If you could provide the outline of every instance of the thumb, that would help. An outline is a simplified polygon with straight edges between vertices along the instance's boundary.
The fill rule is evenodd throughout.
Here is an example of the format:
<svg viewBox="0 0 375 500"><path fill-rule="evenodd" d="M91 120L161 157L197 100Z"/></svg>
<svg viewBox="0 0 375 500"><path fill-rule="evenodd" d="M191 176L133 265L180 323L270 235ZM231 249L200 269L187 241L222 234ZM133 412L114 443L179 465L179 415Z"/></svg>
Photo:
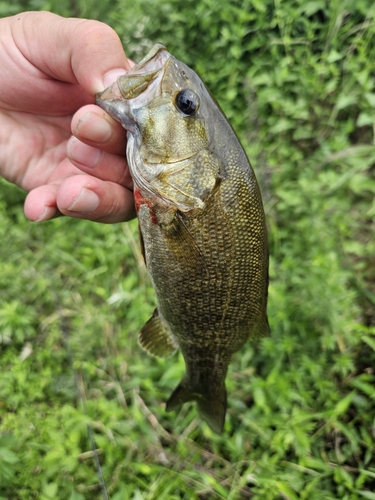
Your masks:
<svg viewBox="0 0 375 500"><path fill-rule="evenodd" d="M92 96L102 90L118 76L129 70L130 66L119 38L115 31L107 25L98 21L72 18L64 18L48 12L27 12L11 17L12 34L24 56L37 68L52 78L65 82L74 83L79 83L88 94Z"/></svg>

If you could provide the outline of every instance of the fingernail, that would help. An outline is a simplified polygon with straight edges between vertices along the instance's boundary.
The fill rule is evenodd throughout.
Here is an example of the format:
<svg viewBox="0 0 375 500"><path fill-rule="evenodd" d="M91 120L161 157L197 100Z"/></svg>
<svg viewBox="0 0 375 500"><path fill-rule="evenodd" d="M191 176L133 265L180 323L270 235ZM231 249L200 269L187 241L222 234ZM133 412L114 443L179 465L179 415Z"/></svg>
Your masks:
<svg viewBox="0 0 375 500"><path fill-rule="evenodd" d="M83 138L99 144L106 143L110 138L112 134L112 130L110 124L103 118L93 113L89 112L84 115L79 121L77 125L77 132L79 136Z"/></svg>
<svg viewBox="0 0 375 500"><path fill-rule="evenodd" d="M34 222L40 222L48 220L54 217L57 212L56 208L54 207L46 206L43 212Z"/></svg>
<svg viewBox="0 0 375 500"><path fill-rule="evenodd" d="M127 72L128 71L123 68L115 68L117 69L113 69L106 73L103 77L103 82L104 88L106 88L116 81L118 77L123 75L127 73Z"/></svg>
<svg viewBox="0 0 375 500"><path fill-rule="evenodd" d="M84 187L79 195L68 208L69 211L84 213L90 213L97 209L100 201L98 196L92 191Z"/></svg>
<svg viewBox="0 0 375 500"><path fill-rule="evenodd" d="M91 168L93 169L99 164L104 152L96 148L87 145L83 143L74 137L69 140L67 148L68 150L68 157L76 163L78 163L87 168Z"/></svg>

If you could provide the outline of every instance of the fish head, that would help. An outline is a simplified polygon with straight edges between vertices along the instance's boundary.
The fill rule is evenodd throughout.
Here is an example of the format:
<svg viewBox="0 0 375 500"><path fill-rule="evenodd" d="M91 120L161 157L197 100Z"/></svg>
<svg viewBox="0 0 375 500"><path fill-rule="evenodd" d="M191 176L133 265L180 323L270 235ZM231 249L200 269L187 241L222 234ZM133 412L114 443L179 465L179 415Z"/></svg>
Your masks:
<svg viewBox="0 0 375 500"><path fill-rule="evenodd" d="M173 205L177 209L184 212L204 207L204 199L214 188L217 178L218 164L207 153L212 142L210 130L214 115L218 109L202 81L194 71L171 55L163 45L157 43L146 56L127 73L121 76L107 89L96 96L96 102L114 118L119 121L128 132L127 157L134 184L159 202ZM206 169L201 168L204 161L208 165Z"/></svg>
<svg viewBox="0 0 375 500"><path fill-rule="evenodd" d="M208 140L204 117L204 98L207 91L203 83L195 73L183 63L175 59L162 44L156 44L146 56L127 73L120 77L108 89L97 95L95 102L121 123L135 137L138 147L142 149L142 155L148 162L157 163L170 163L188 158L207 146Z"/></svg>

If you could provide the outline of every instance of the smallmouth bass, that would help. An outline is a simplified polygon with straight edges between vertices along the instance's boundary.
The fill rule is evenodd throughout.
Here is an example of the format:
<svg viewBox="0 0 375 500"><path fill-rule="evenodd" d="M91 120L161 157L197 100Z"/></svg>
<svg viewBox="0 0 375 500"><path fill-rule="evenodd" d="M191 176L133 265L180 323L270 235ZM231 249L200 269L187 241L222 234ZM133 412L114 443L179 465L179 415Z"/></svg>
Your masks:
<svg viewBox="0 0 375 500"><path fill-rule="evenodd" d="M157 296L158 307L139 335L139 344L152 355L166 357L180 347L185 361L186 374L165 405L167 411L177 410L184 402L195 401L200 415L216 433L222 432L226 414L226 398L225 379L232 355L240 349L248 339L269 335L267 315L268 261L267 231L261 196L253 170L234 132L220 108L195 72L172 56L162 44L156 44L140 62L108 88L96 96L96 103L122 124L127 131L127 157L134 184L134 195L139 224L141 244L147 268Z"/></svg>

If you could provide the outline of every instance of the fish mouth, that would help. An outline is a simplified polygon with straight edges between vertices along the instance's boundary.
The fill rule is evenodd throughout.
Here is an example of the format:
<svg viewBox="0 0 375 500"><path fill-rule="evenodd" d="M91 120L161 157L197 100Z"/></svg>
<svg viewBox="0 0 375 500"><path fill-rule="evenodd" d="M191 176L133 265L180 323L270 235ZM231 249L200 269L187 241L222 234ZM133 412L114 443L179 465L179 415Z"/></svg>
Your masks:
<svg viewBox="0 0 375 500"><path fill-rule="evenodd" d="M152 48L146 56L127 73L117 78L116 82L100 93L96 94L95 98L96 104L107 112L115 119L121 122L125 128L131 131L133 120L129 120L133 106L132 100L137 98L136 108L144 106L150 99L150 95L155 96L162 80L166 64L171 56L164 45L157 43Z"/></svg>
<svg viewBox="0 0 375 500"><path fill-rule="evenodd" d="M170 56L167 49L164 45L160 43L155 43L149 52L145 57L134 66L131 69L128 74L137 72L146 68L146 71L151 71L161 67Z"/></svg>

